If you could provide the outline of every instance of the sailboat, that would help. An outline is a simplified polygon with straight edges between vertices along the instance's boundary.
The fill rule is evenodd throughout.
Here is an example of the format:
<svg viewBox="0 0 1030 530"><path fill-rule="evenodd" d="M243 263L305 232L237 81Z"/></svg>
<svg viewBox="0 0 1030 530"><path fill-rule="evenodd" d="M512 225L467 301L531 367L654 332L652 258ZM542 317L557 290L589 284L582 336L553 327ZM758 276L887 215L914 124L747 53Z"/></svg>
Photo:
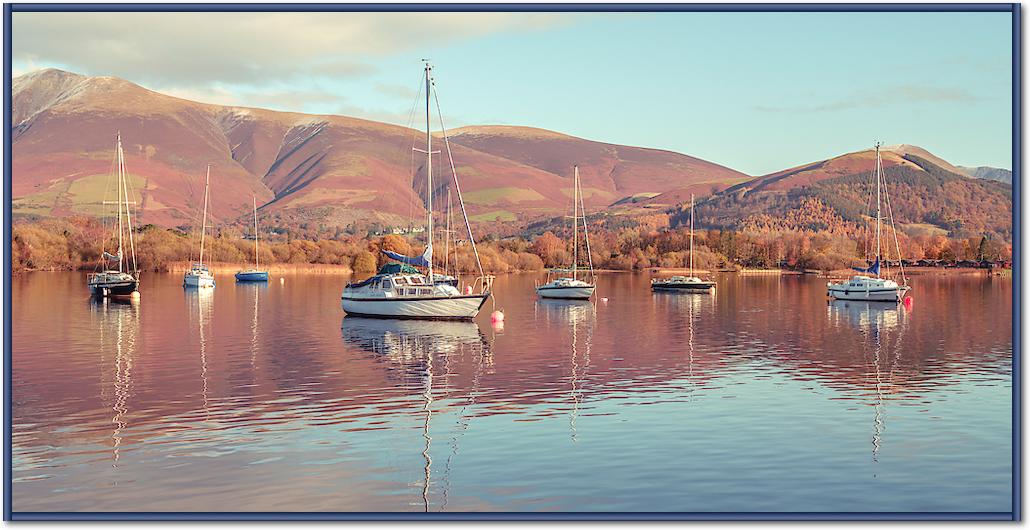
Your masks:
<svg viewBox="0 0 1030 530"><path fill-rule="evenodd" d="M118 206L117 230L118 244L117 252L113 256L104 249L98 267L103 266L104 270L95 272L87 276L87 282L91 295L101 297L125 297L138 296L139 279L133 235L128 187L120 131L117 135L116 149L117 169L117 200L113 202ZM132 268L129 273L129 261L123 251L126 233L128 241ZM117 261L117 268L109 268L111 263Z"/></svg>
<svg viewBox="0 0 1030 530"><path fill-rule="evenodd" d="M464 292L451 282L434 273L433 254L433 172L432 155L440 151L432 151L431 110L433 87L432 68L427 61L424 68L426 99L426 150L418 150L426 155L426 179L427 245L421 256L407 256L384 250L384 254L398 263L386 263L375 276L361 282L346 284L341 295L341 306L348 315L383 318L438 319L471 320L477 315L489 296L493 278L484 274L462 198L453 162L451 157L452 180L480 275L477 284L478 292L469 284ZM445 129L443 136L449 159L451 155ZM425 269L424 273L416 268Z"/></svg>
<svg viewBox="0 0 1030 530"><path fill-rule="evenodd" d="M254 222L255 262L254 268L237 272L235 275L237 282L268 282L268 272L259 269L258 227L258 220L256 210L256 196L253 203L254 213Z"/></svg>
<svg viewBox="0 0 1030 530"><path fill-rule="evenodd" d="M183 283L183 287L212 288L216 285L213 275L203 263L207 213L209 197L210 167L208 164L205 185L205 191L203 213L199 262L192 264L190 270L185 273Z"/></svg>
<svg viewBox="0 0 1030 530"><path fill-rule="evenodd" d="M585 300L591 297L596 287L588 238L585 209L583 202L578 167L574 165L573 216L573 260L571 269L553 269L549 271L548 277L555 273L560 274L571 273L571 277L561 276L535 288L540 298ZM589 282L579 279L578 255L579 249L578 232L581 219L589 267Z"/></svg>
<svg viewBox="0 0 1030 530"><path fill-rule="evenodd" d="M677 291L700 292L709 292L716 286L716 282L712 281L704 280L694 275L693 245L694 237L694 195L691 193L690 210L690 232L689 236L690 240L689 253L689 276L675 276L665 279L652 279L651 285L653 291Z"/></svg>
<svg viewBox="0 0 1030 530"><path fill-rule="evenodd" d="M875 153L876 207L875 211L876 229L875 260L870 267L852 267L855 271L866 274L852 276L850 280L838 283L827 282L828 296L835 299L846 300L900 302L910 290L902 264L900 270L903 284L898 284L895 280L884 277L881 273L881 227L882 221L881 196L886 205L892 233L900 264L900 244L898 239L889 198L886 188L880 152L880 143L875 144Z"/></svg>

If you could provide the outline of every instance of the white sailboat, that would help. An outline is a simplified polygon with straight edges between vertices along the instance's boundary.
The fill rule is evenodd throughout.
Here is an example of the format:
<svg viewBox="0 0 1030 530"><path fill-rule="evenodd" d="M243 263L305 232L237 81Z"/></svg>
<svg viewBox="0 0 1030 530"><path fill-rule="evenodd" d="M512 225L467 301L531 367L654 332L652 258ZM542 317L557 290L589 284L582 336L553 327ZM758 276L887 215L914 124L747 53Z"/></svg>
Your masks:
<svg viewBox="0 0 1030 530"><path fill-rule="evenodd" d="M101 297L125 297L138 296L139 278L134 242L128 187L120 131L117 136L116 150L117 182L117 200L112 203L105 200L105 204L118 204L117 228L118 246L116 254L113 255L103 250L99 266L104 269L88 275L87 282L91 295ZM124 239L128 240L131 259L131 272L129 272L129 260L123 251ZM117 260L117 268L111 268L109 264Z"/></svg>
<svg viewBox="0 0 1030 530"><path fill-rule="evenodd" d="M190 269L184 274L183 287L200 288L212 288L216 285L213 275L203 263L206 228L206 220L209 197L210 167L208 164L205 186L200 252L199 261L192 264Z"/></svg>
<svg viewBox="0 0 1030 530"><path fill-rule="evenodd" d="M876 207L875 211L876 228L875 261L870 267L853 269L866 274L856 275L846 281L837 283L828 282L827 287L829 296L835 299L842 300L897 302L902 300L910 289L905 276L903 265L899 266L903 285L894 280L884 277L881 273L881 224L882 220L881 197L885 203L900 265L901 253L888 193L886 189L880 153L880 144L876 143L875 150Z"/></svg>
<svg viewBox="0 0 1030 530"><path fill-rule="evenodd" d="M665 279L653 279L651 283L653 291L675 291L698 292L709 292L716 286L716 282L702 279L694 275L693 247L694 233L694 195L691 193L690 210L690 232L689 236L690 240L689 251L689 276L675 276Z"/></svg>
<svg viewBox="0 0 1030 530"><path fill-rule="evenodd" d="M573 229L574 248L572 265L570 269L553 269L549 271L548 278L555 274L571 274L571 276L560 276L536 287L536 291L541 298L584 300L589 299L593 294L596 288L588 237L585 211L579 177L578 166L574 166ZM578 255L579 249L578 232L581 219L589 267L588 281L579 279Z"/></svg>
<svg viewBox="0 0 1030 530"><path fill-rule="evenodd" d="M470 320L476 316L489 296L493 277L484 275L463 201L441 115L441 128L452 171L453 184L469 236L470 244L476 259L479 275L476 286L468 285L464 293L453 283L433 272L433 172L432 155L440 151L432 151L431 110L433 87L432 67L427 62L424 67L426 99L426 150L415 149L426 154L427 247L421 256L405 256L388 251L383 253L397 262L384 265L376 275L362 282L346 284L341 296L341 306L348 315L383 318L436 319ZM421 273L416 267L426 270Z"/></svg>

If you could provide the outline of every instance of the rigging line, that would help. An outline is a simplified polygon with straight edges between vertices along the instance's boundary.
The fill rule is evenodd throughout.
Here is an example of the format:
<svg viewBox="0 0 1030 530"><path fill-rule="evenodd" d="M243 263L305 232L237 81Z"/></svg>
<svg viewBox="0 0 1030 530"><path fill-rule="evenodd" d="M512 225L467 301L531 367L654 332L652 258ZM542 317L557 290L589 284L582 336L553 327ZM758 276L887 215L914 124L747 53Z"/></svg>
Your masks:
<svg viewBox="0 0 1030 530"><path fill-rule="evenodd" d="M107 249L107 245L111 237L108 232L113 229L113 226L109 226L110 220L108 215L109 199L111 183L117 173L117 164L118 156L116 147L115 154L112 160L104 190L104 197L101 206L101 230L100 241L101 253L97 262L94 272L98 272L102 268L106 268L107 260L104 254ZM117 189L117 181L115 186Z"/></svg>
<svg viewBox="0 0 1030 530"><path fill-rule="evenodd" d="M868 258L871 248L871 240L868 223L867 222L865 228L866 233L864 238L865 242L865 258ZM865 210L867 213L872 211L872 205L875 192L874 186L869 186L867 201L867 206ZM873 173L876 173L875 167Z"/></svg>
<svg viewBox="0 0 1030 530"><path fill-rule="evenodd" d="M588 258L588 263L590 268L591 282L596 284L596 280L592 260L587 227L587 216L585 212L585 207L581 184L580 186L580 211L582 212L583 216L584 238L586 251Z"/></svg>
<svg viewBox="0 0 1030 530"><path fill-rule="evenodd" d="M122 178L125 186L124 190L126 206L126 215L129 239L130 250L133 266L133 274L138 277L138 266L134 242L133 229L130 213L130 206L132 210L137 216L138 222L138 211L134 204L130 204L129 197L135 198L135 190L131 188L130 180L128 174L125 163L124 150L120 146L121 154ZM142 203L142 194L140 194L140 198Z"/></svg>
<svg viewBox="0 0 1030 530"><path fill-rule="evenodd" d="M891 230L893 234L897 253L898 255L900 273L904 284L907 285L907 278L905 274L900 247L900 243L897 234L889 194L887 190L886 181L884 181L884 186L883 186L886 203L891 225Z"/></svg>
<svg viewBox="0 0 1030 530"><path fill-rule="evenodd" d="M423 87L420 75L420 80L414 100L410 108L407 123L407 128L412 130L412 144L409 153L409 163L410 187L413 192L415 189L415 155L416 143L420 135L414 128L414 117L419 104ZM409 208L408 221L409 227L409 233L411 228L411 220L414 216L414 201L410 199L410 194L408 204Z"/></svg>
<svg viewBox="0 0 1030 530"><path fill-rule="evenodd" d="M481 278L485 278L485 275L468 217L462 197L460 186L457 176L452 154L446 129L442 115L442 111L438 96L438 91L433 91L432 95L436 103L438 112L438 116L452 173L452 181L455 187L455 191L462 213L469 237L469 242L475 257L478 271ZM435 88L435 79L431 84Z"/></svg>

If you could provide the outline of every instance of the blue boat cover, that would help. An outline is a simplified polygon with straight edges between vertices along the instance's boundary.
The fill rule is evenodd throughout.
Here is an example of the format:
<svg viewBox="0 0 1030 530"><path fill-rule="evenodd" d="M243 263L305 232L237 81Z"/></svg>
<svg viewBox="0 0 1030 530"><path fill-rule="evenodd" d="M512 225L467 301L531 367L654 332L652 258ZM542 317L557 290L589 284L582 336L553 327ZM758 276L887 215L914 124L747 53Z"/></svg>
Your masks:
<svg viewBox="0 0 1030 530"><path fill-rule="evenodd" d="M853 267L852 266L853 270L860 272L869 273L873 274L878 275L880 271L880 259L878 255L873 265L867 268Z"/></svg>
<svg viewBox="0 0 1030 530"><path fill-rule="evenodd" d="M421 256L413 257L406 256L387 250L382 250L383 253L390 258L405 264L421 267L429 267L432 259L432 246L427 246L425 251Z"/></svg>
<svg viewBox="0 0 1030 530"><path fill-rule="evenodd" d="M419 274L418 270L409 265L396 263L384 263L377 274L378 275L407 274Z"/></svg>

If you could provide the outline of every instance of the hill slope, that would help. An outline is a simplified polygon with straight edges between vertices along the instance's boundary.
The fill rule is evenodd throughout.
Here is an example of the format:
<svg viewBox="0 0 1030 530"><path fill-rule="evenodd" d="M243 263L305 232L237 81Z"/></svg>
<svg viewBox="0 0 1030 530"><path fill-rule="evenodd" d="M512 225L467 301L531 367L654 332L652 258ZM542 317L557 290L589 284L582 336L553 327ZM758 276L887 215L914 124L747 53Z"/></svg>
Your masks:
<svg viewBox="0 0 1030 530"><path fill-rule="evenodd" d="M869 223L871 196L875 189L871 176L875 163L875 153L870 149L811 163L756 178L730 187L714 195L700 204L696 210L703 226L752 230L851 230ZM895 220L909 233L948 233L954 236L992 234L1006 240L1011 240L1011 187L999 182L968 178L957 168L915 145L884 148L881 153ZM681 207L674 212L673 223L682 223L686 218L685 210Z"/></svg>
<svg viewBox="0 0 1030 530"><path fill-rule="evenodd" d="M196 223L205 167L212 165L211 215L216 223L246 215L255 195L263 212L282 223L312 222L343 227L353 222L399 224L423 216L424 160L412 156L411 148L420 133L403 127L343 116L322 116L205 104L164 95L114 77L87 77L50 68L21 76L12 81L13 123L13 206L15 215L99 214L109 188L116 132L121 131L141 222L165 225L188 225ZM702 182L724 186L748 178L743 174L702 160L671 152L599 143L537 129L509 127L459 129L453 136L452 149L466 202L474 221L525 220L565 213L571 198L571 165L580 163L585 182L587 204L595 210L632 194L663 192ZM435 165L436 198L445 199L450 170L441 158Z"/></svg>
<svg viewBox="0 0 1030 530"><path fill-rule="evenodd" d="M1010 170L986 166L970 167L965 167L959 166L958 168L966 175L975 178L1004 182L1010 184L1012 183L1012 173Z"/></svg>

